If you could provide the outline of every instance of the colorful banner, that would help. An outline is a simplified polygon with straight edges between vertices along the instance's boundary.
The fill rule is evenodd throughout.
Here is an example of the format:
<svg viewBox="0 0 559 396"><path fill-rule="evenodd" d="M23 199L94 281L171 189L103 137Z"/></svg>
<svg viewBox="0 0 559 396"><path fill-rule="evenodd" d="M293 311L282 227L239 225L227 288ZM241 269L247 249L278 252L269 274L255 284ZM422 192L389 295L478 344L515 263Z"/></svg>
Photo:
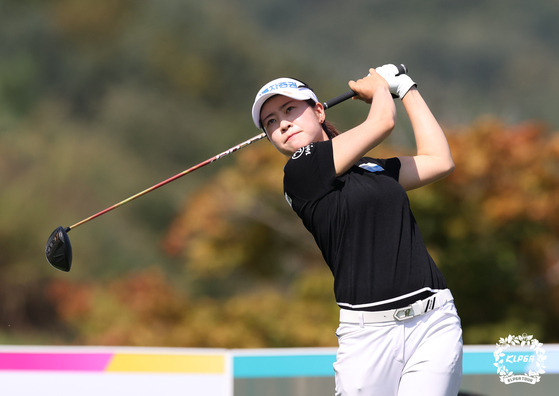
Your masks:
<svg viewBox="0 0 559 396"><path fill-rule="evenodd" d="M334 377L333 366L336 348L300 348L237 350L211 349L63 347L34 347L0 346L0 383L3 394L12 395L73 396L77 394L87 396L131 394L138 396L159 394L167 396L198 394L202 395L233 396L235 380L282 378L323 378ZM498 379L493 346L466 346L464 350L463 375L493 375ZM559 345L545 345L546 356L544 377L551 374L559 374Z"/></svg>
<svg viewBox="0 0 559 396"><path fill-rule="evenodd" d="M159 394L167 396L193 394L233 396L233 383L229 353L224 350L205 350L142 348L120 348L108 349L73 347L0 347L0 381L2 394L11 395L73 396L77 395L84 396L115 395L131 394L138 396Z"/></svg>

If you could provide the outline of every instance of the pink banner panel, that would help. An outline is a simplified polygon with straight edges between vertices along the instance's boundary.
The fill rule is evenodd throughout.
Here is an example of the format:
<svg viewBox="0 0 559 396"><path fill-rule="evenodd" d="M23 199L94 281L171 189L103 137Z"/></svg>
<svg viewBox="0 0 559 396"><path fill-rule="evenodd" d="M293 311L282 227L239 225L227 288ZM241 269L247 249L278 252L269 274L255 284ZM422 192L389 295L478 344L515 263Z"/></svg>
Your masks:
<svg viewBox="0 0 559 396"><path fill-rule="evenodd" d="M10 353L0 352L0 370L46 371L78 371L101 372L105 370L114 355L113 353Z"/></svg>

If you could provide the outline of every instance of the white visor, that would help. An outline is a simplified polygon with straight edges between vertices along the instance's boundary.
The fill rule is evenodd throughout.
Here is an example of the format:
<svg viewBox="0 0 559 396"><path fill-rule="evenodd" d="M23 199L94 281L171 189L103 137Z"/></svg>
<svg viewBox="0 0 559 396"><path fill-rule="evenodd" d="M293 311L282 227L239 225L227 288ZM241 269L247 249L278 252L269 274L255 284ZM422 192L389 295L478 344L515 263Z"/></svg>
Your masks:
<svg viewBox="0 0 559 396"><path fill-rule="evenodd" d="M261 88L256 96L252 109L252 115L253 121L257 128L262 129L260 117L261 109L265 102L271 97L276 95L280 95L292 98L298 100L307 100L311 99L316 103L318 103L318 99L314 92L303 82L290 78L278 78L266 84Z"/></svg>

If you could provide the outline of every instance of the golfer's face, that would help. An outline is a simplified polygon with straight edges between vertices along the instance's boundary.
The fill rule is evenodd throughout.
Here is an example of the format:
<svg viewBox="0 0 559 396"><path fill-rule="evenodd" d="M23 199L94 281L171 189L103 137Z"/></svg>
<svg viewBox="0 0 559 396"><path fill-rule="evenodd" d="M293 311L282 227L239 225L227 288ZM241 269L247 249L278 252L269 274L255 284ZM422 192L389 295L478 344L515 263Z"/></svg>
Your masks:
<svg viewBox="0 0 559 396"><path fill-rule="evenodd" d="M263 106L261 112L261 120L265 130L270 140L278 150L285 155L290 156L301 147L304 147L313 142L325 140L325 134L320 123L324 121L324 108L319 104L312 108L307 102L277 95L268 100Z"/></svg>

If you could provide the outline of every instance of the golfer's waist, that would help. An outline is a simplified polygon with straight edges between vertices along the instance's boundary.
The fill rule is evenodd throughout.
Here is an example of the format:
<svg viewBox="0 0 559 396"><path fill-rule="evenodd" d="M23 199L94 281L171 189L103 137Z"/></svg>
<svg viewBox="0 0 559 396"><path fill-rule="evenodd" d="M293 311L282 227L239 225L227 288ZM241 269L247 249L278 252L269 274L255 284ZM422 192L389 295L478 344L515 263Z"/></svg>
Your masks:
<svg viewBox="0 0 559 396"><path fill-rule="evenodd" d="M417 301L425 299L442 290L429 287L425 287L403 294L395 295L389 298L386 297L382 299L376 298L373 296L361 296L358 301L343 301L343 299L337 299L337 303L340 308L344 309L360 311L381 311L401 308Z"/></svg>
<svg viewBox="0 0 559 396"><path fill-rule="evenodd" d="M421 299L416 299L416 301L408 305L403 305L398 308L376 311L369 311L351 310L340 308L340 322L345 323L373 323L393 321L399 321L408 319L422 315L432 310L440 307L449 301L453 301L453 297L449 289L445 289L440 291L432 293L429 297Z"/></svg>

